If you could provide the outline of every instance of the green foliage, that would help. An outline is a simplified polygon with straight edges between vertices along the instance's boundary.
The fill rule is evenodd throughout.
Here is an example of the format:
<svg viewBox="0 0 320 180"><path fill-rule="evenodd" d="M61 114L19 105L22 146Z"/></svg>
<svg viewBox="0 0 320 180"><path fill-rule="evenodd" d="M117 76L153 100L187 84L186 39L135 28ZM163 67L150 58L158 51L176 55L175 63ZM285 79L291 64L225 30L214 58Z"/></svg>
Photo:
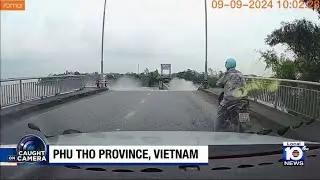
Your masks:
<svg viewBox="0 0 320 180"><path fill-rule="evenodd" d="M266 64L266 69L269 68L271 68L274 73L274 77L282 79L297 79L297 66L294 61L291 60L285 57L283 53L279 58L277 54L274 50L268 50L264 52L262 51L260 51L261 56L261 60L263 60Z"/></svg>
<svg viewBox="0 0 320 180"><path fill-rule="evenodd" d="M318 25L306 20L305 18L300 20L296 20L292 22L282 22L281 27L275 30L270 34L269 34L265 40L266 44L270 45L272 47L279 45L285 45L289 51L294 52L294 60L287 59L283 54L279 57L274 50L269 50L262 53L260 50L261 58L266 64L266 68L271 68L277 78L296 79L298 78L303 80L314 81L320 81L320 28Z"/></svg>
<svg viewBox="0 0 320 180"><path fill-rule="evenodd" d="M192 83L201 84L203 81L204 77L204 73L200 73L194 70L188 69L186 71L178 72L179 73L172 75L175 77L183 79L190 81L194 82Z"/></svg>
<svg viewBox="0 0 320 180"><path fill-rule="evenodd" d="M149 77L148 80L148 86L154 86L158 85L158 78L160 75L158 71L159 70L156 70L152 72L148 72L147 76Z"/></svg>

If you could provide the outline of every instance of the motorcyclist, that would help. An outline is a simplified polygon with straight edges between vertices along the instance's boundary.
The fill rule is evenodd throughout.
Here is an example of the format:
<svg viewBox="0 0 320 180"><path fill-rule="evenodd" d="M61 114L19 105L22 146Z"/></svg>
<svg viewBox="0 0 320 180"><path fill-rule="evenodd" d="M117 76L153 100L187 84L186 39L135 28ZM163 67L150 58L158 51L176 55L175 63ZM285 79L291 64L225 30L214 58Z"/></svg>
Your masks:
<svg viewBox="0 0 320 180"><path fill-rule="evenodd" d="M215 131L218 131L224 128L225 117L224 116L226 109L227 105L242 98L243 98L243 94L239 93L241 87L245 86L246 82L245 81L244 75L239 71L235 69L236 67L236 63L235 59L231 58L228 58L225 63L226 71L221 78L217 81L216 85L219 87L223 87L224 88L223 93L220 98L223 100L219 103L219 105L217 113L217 121L215 127Z"/></svg>

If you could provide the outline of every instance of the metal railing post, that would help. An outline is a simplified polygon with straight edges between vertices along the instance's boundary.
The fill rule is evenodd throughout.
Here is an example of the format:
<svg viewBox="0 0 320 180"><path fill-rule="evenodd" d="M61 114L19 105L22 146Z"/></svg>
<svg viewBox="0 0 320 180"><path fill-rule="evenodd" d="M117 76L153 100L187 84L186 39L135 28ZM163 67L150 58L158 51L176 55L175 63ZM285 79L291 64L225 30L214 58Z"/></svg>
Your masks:
<svg viewBox="0 0 320 180"><path fill-rule="evenodd" d="M22 81L20 78L19 83L19 96L20 104L24 103L23 102L23 98L22 89Z"/></svg>
<svg viewBox="0 0 320 180"><path fill-rule="evenodd" d="M80 89L81 90L84 88L85 82L84 83L85 78L84 77L80 77L81 84Z"/></svg>
<svg viewBox="0 0 320 180"><path fill-rule="evenodd" d="M303 81L299 80L282 79L259 77L254 77L246 76L247 84L253 83L254 80L261 81L267 84L267 86L262 86L255 90L255 87L251 94L250 92L249 98L256 100L260 103L273 108L278 109L281 111L298 116L320 120L320 117L314 112L319 106L316 101L320 98L320 83L318 82Z"/></svg>
<svg viewBox="0 0 320 180"><path fill-rule="evenodd" d="M56 78L56 91L55 95L59 95L60 91L59 80L60 79Z"/></svg>
<svg viewBox="0 0 320 180"><path fill-rule="evenodd" d="M275 108L277 109L278 99L278 88L275 92L275 96L274 107Z"/></svg>

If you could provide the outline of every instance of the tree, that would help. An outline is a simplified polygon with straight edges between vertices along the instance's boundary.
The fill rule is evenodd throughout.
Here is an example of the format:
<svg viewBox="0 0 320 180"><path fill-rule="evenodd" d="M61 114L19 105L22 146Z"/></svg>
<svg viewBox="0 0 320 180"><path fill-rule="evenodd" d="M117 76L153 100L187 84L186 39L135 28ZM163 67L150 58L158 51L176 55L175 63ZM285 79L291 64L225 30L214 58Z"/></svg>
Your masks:
<svg viewBox="0 0 320 180"><path fill-rule="evenodd" d="M149 74L149 71L147 67L144 71L144 74L147 75Z"/></svg>
<svg viewBox="0 0 320 180"><path fill-rule="evenodd" d="M158 71L159 70L155 70L155 71L149 73L148 78L149 78L148 82L148 86L154 86L158 84L158 78L160 75Z"/></svg>
<svg viewBox="0 0 320 180"><path fill-rule="evenodd" d="M212 68L208 68L209 76L211 76L211 77L215 76L215 73L213 69Z"/></svg>
<svg viewBox="0 0 320 180"><path fill-rule="evenodd" d="M192 81L192 82L197 84L201 84L204 78L204 73L200 73L194 70L188 69L185 71L179 72L174 76L176 77L190 81Z"/></svg>
<svg viewBox="0 0 320 180"><path fill-rule="evenodd" d="M294 58L295 69L291 62L286 62L284 67L289 67L297 70L302 80L315 81L320 81L320 30L319 26L305 19L300 20L296 20L292 22L282 22L281 27L275 30L270 34L269 34L265 40L266 43L272 47L273 47L279 44L287 46L287 50L294 52ZM280 62L282 57L278 57L273 53L269 51L265 53L270 55L269 59L264 58L268 68L273 66L276 60L280 58Z"/></svg>
<svg viewBox="0 0 320 180"><path fill-rule="evenodd" d="M264 52L262 51L260 51L261 57L260 59L264 61L266 63L266 67L265 69L271 68L274 73L274 77L276 78L285 79L293 79L293 80L297 79L297 71L296 64L291 60L285 57L285 56L283 53L279 58L277 54L274 50L268 50Z"/></svg>

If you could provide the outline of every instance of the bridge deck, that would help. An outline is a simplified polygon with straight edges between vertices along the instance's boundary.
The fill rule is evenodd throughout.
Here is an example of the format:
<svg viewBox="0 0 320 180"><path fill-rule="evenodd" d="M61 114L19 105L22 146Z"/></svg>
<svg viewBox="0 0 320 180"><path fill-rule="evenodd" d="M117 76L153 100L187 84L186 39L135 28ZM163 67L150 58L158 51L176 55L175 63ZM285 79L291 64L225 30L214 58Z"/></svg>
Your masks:
<svg viewBox="0 0 320 180"><path fill-rule="evenodd" d="M27 123L31 122L36 124L48 134L59 134L64 130L70 128L77 129L84 132L140 130L163 131L213 131L213 122L216 118L216 114L217 106L215 100L211 99L205 93L197 91L166 91L154 90L144 91L109 91L97 96L90 97L71 103L58 106L31 116L21 118L18 122L14 122L1 128L1 143L17 143L22 136L28 133L33 133L35 132L27 128ZM251 131L257 131L262 128L257 122Z"/></svg>

